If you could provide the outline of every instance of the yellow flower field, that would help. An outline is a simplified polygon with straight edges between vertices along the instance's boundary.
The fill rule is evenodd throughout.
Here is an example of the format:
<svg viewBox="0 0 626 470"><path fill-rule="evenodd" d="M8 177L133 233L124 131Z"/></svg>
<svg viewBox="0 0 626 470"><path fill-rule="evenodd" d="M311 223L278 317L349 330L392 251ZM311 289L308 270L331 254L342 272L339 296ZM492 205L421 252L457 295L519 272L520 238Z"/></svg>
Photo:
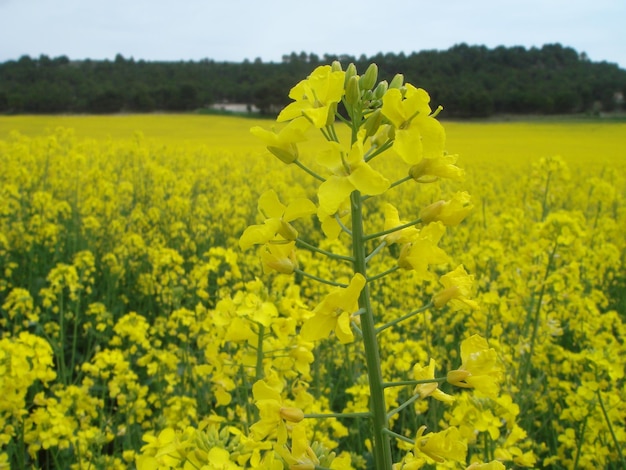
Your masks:
<svg viewBox="0 0 626 470"><path fill-rule="evenodd" d="M359 338L362 313L354 306L365 282L343 263L351 256L339 238L323 236L329 226L317 210L318 196L326 207L341 211L341 203L311 184L312 177L270 154L249 128L284 127L266 120L196 115L125 115L117 116L0 116L0 468L278 469L375 468L368 412L367 363ZM447 152L456 155L465 177L397 185L363 209L368 231L385 233L421 212L422 229L409 226L387 238L380 250L390 256L368 258L370 272L386 274L368 281L378 336L394 469L441 468L534 468L571 469L624 468L626 448L626 236L626 124L594 122L445 122ZM407 175L407 167L376 160L359 168L396 180ZM311 163L322 148L322 139L301 143L298 158ZM298 244L297 259L289 258L301 237L311 248ZM285 243L266 244L277 232ZM458 213L454 200L472 212ZM332 280L334 288L315 281Z"/></svg>

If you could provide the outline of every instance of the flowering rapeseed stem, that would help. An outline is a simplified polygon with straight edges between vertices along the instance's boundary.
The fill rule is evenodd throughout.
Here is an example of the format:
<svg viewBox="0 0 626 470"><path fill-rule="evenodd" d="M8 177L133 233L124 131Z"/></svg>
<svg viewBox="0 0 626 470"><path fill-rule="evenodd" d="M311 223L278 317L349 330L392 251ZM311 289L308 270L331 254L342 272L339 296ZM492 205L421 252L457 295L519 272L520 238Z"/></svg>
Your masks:
<svg viewBox="0 0 626 470"><path fill-rule="evenodd" d="M307 78L293 87L289 95L294 101L281 111L277 120L290 122L280 134L267 134L256 129L254 133L265 140L273 153L287 163L295 162L322 184L317 187L317 215L328 241L338 241L342 235L350 239L352 256L336 256L324 247L317 247L307 241L289 223L298 216L310 214L315 210L308 201L297 204L298 210L286 209L274 195L264 197L259 206L266 218L264 223L245 230L240 242L243 248L257 243L266 245L262 255L264 266L284 273L293 273L326 284L341 284L298 269L293 243L334 260L352 261L353 274L348 286L336 288L325 296L301 326L300 337L309 343L328 338L333 331L342 345L355 341L354 328L363 342L368 380L368 391L375 467L380 470L392 470L391 435L403 439L389 430L389 421L419 399L430 397L448 402L453 399L439 389L434 374L435 363L432 359L428 367L414 366L414 381L384 382L377 334L431 308L449 304L456 309L461 304L474 306L468 295L472 277L458 268L441 279L445 289L423 307L387 321L377 328L371 293L373 282L402 269L414 271L416 279L425 279L432 275L430 266L446 264L450 257L438 245L448 225L457 225L471 209L468 193L457 193L450 202L442 201L424 209L419 217L410 222L400 220L397 209L389 203L384 205L384 228L373 233L366 233L364 204L411 179L421 182L430 182L440 178L461 180L464 172L455 166L456 157L444 154L445 131L435 118L441 107L432 113L428 92L405 83L402 75L396 75L390 83L378 80L378 67L373 63L361 77L352 63L343 72L339 63L316 68ZM465 458L466 446L455 427L423 438L421 429L414 450L418 460L442 462L444 458L460 461ZM317 175L301 162L295 146L305 128L291 124L304 119L326 138L326 149L316 156L317 163L328 171L326 175ZM318 468L319 463L309 452L300 427L293 428L293 446L291 454L282 457L292 468ZM389 412L384 391L395 384L415 385L415 395ZM399 157L407 167L407 176L393 183L378 167L383 158ZM400 245L397 263L379 270L379 274L368 277L367 266L395 245ZM347 124L351 132L350 142L342 143L335 128L335 120ZM477 385L465 368L468 375L456 381L464 386ZM367 249L367 243L376 238L380 239L377 248ZM347 116L337 113L339 100L343 103ZM272 416L272 427L278 422L275 413L261 412ZM473 363L465 361L463 365L472 369ZM259 430L258 423L251 428Z"/></svg>

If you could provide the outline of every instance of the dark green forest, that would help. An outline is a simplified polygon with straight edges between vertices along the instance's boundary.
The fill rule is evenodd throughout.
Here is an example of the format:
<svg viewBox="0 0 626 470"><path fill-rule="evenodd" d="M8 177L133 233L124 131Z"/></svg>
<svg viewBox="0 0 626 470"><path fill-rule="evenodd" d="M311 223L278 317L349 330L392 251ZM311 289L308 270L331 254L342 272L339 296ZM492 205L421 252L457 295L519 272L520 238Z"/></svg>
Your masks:
<svg viewBox="0 0 626 470"><path fill-rule="evenodd" d="M34 113L69 113L176 112L208 109L219 103L242 103L265 114L272 114L289 102L288 90L316 66L338 60L345 66L352 61L362 73L370 62L376 62L379 68L379 78L389 80L397 73L403 73L406 81L429 91L434 105L444 104L447 117L485 117L496 114L556 114L608 112L622 109L626 86L626 71L611 63L590 61L585 54L559 44L549 44L539 48L474 46L460 44L444 51L428 50L408 54L379 53L373 57L325 54L320 56L303 52L285 55L280 63L257 60L238 63L209 60L169 62L150 62L117 55L114 60L72 60L65 56L53 58L43 55L38 58L26 56L0 64L0 114Z"/></svg>

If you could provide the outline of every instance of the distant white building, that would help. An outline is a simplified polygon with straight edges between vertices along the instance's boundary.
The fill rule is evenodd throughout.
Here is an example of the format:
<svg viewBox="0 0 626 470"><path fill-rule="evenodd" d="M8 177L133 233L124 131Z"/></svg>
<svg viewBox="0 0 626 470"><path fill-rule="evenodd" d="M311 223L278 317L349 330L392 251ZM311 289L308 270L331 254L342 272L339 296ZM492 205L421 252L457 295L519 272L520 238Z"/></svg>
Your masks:
<svg viewBox="0 0 626 470"><path fill-rule="evenodd" d="M243 103L239 103L221 102L210 105L209 109L237 113L258 113L259 109L255 106L251 104Z"/></svg>

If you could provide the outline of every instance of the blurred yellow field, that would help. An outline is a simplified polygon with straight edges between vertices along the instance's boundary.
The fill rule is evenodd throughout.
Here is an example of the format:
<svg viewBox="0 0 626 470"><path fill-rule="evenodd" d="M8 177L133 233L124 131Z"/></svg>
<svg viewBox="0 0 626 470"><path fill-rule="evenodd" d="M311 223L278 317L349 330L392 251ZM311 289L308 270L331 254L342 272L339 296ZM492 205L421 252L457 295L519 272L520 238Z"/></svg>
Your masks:
<svg viewBox="0 0 626 470"><path fill-rule="evenodd" d="M345 261L351 258L346 232L334 238L325 231L336 220L320 212L314 177L282 162L249 129L254 126L271 129L273 121L209 115L0 116L0 468L373 468L368 423L367 367L360 342L342 341L346 335L360 336L360 310L342 327L339 319L326 334L330 339L302 340L300 329L306 330L330 303L332 316L345 301L326 298L330 288L316 278L348 291L357 282ZM367 259L396 468L620 468L626 443L624 359L626 357L626 124L601 122L444 122L447 152L456 155L466 177L394 183L379 199L364 199L365 229L379 236L366 239L374 254ZM437 210L467 190L473 210L452 223L423 212L408 244L410 228L398 232L396 238L384 237L423 207ZM488 342L495 383L482 389L456 376L469 370L467 349ZM298 237L256 249L242 249L240 242L248 226L256 227L248 245L261 244L267 226L276 223L277 234L297 228ZM466 456L442 464L432 447L444 436L444 442L464 442ZM407 166L400 159L370 162L372 169L394 181L407 177ZM315 172L323 170L321 141L302 143L299 158ZM468 293L461 296L446 281L468 272ZM418 255L405 254L421 243L432 258L423 267ZM299 243L296 261L272 250ZM396 324L407 312L423 308L410 321ZM422 379L433 379L439 385L424 389ZM281 203L265 192L273 189Z"/></svg>

